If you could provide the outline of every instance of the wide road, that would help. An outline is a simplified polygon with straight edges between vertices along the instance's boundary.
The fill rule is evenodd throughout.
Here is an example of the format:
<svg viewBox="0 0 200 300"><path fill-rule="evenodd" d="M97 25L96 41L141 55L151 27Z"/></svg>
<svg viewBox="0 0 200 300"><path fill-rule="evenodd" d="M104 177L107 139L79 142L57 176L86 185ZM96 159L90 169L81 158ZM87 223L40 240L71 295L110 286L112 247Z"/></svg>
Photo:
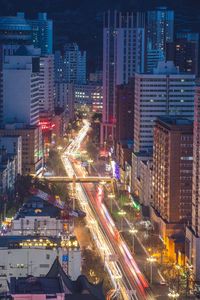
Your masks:
<svg viewBox="0 0 200 300"><path fill-rule="evenodd" d="M107 269L109 273L117 294L118 290L124 299L146 300L151 300L155 299L150 290L148 282L138 267L127 245L120 235L106 207L103 202L103 188L92 183L78 183L76 190L77 197L81 206L86 212L86 219L87 223L90 227L91 232ZM68 176L73 176L82 177L85 173L85 169L79 164L75 163L72 157L80 147L87 134L90 126L89 122L85 120L83 128L79 132L77 136L65 150L62 155L62 161Z"/></svg>

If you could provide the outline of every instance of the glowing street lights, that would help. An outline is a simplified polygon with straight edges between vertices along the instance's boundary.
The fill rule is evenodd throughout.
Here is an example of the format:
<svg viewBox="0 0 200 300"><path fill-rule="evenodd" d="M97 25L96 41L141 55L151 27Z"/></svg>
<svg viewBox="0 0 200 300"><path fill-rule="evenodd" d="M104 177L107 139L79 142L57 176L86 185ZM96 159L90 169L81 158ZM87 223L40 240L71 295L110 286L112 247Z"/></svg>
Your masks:
<svg viewBox="0 0 200 300"><path fill-rule="evenodd" d="M171 299L173 299L177 300L179 298L180 294L177 292L173 290L172 290L168 293L168 297Z"/></svg>
<svg viewBox="0 0 200 300"><path fill-rule="evenodd" d="M151 263L150 264L150 282L152 285L153 279L153 263L156 262L156 258L152 256L151 256L147 258L147 262Z"/></svg>
<svg viewBox="0 0 200 300"><path fill-rule="evenodd" d="M115 195L114 194L110 194L109 193L108 198L111 199L111 214L113 210L113 200L115 197Z"/></svg>
<svg viewBox="0 0 200 300"><path fill-rule="evenodd" d="M132 244L133 254L134 252L135 244L134 246L135 242L135 235L138 231L136 228L132 227L129 231L129 232L132 236Z"/></svg>
<svg viewBox="0 0 200 300"><path fill-rule="evenodd" d="M121 231L123 231L123 219L126 214L127 213L123 210L120 210L118 213L118 214L121 218Z"/></svg>

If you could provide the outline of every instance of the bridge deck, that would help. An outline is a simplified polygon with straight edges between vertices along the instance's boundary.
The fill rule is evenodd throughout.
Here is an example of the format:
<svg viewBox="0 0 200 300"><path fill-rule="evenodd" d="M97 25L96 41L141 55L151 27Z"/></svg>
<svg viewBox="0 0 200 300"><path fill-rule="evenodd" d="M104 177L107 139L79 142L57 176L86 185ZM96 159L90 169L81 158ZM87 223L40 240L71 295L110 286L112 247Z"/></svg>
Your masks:
<svg viewBox="0 0 200 300"><path fill-rule="evenodd" d="M45 177L40 177L40 180L46 180L52 182L58 182L62 183L71 182L83 183L96 182L110 182L114 179L110 177L75 177L57 176L47 176Z"/></svg>

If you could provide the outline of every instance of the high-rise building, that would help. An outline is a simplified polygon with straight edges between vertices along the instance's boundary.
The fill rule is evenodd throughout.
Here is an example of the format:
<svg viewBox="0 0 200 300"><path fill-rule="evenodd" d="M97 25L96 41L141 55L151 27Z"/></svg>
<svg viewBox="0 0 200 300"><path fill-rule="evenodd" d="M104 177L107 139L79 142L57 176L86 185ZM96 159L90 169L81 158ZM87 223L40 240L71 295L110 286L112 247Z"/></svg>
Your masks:
<svg viewBox="0 0 200 300"><path fill-rule="evenodd" d="M135 85L134 78L133 79L132 77L127 85L123 85L117 86L116 95L116 141L119 142L123 140L124 141L133 141L134 137L134 89Z"/></svg>
<svg viewBox="0 0 200 300"><path fill-rule="evenodd" d="M43 113L47 113L51 114L53 112L54 108L54 56L52 55L48 55L44 56L40 56L40 71L39 75L40 79L39 89L40 103L40 112Z"/></svg>
<svg viewBox="0 0 200 300"><path fill-rule="evenodd" d="M176 117L161 117L156 120L154 130L153 162L153 206L159 215L166 224L172 223L179 223L186 224L191 223L192 201L192 176L193 154L193 121L174 116Z"/></svg>
<svg viewBox="0 0 200 300"><path fill-rule="evenodd" d="M194 111L194 101L195 79L195 75L189 74L181 74L172 62L159 62L158 67L154 69L154 72L150 74L143 74L135 73L135 105L134 112L135 110L134 131L134 152L147 151L151 151L153 146L153 128L155 120L160 116L180 116L178 117L193 119Z"/></svg>
<svg viewBox="0 0 200 300"><path fill-rule="evenodd" d="M8 17L0 17L0 43L3 44L15 45L26 44L32 44L32 28L25 18L23 13L17 13L17 15L13 17L14 16Z"/></svg>
<svg viewBox="0 0 200 300"><path fill-rule="evenodd" d="M31 25L32 31L32 42L35 47L41 49L41 54L44 55L48 55L53 53L53 21L48 19L47 18L47 13L39 13L38 15L38 19L34 19L28 20L26 21Z"/></svg>
<svg viewBox="0 0 200 300"><path fill-rule="evenodd" d="M171 42L167 42L166 51L166 56L167 60L171 60L174 61L175 65L179 68L180 72L190 73L193 74L198 75L199 71L199 65L198 67L199 57L199 34L197 33L192 33L183 31L183 32L178 33L175 41Z"/></svg>
<svg viewBox="0 0 200 300"><path fill-rule="evenodd" d="M137 18L131 12L124 15L120 12L116 12L113 14L109 12L104 17L103 42L103 120L101 126L101 145L106 140L114 141L116 126L116 86L119 85L128 83L129 78L133 76L135 72L144 72L144 28L137 27Z"/></svg>
<svg viewBox="0 0 200 300"><path fill-rule="evenodd" d="M5 61L3 67L3 115L1 120L4 124L13 122L24 123L30 125L37 125L39 122L39 88L40 80L39 76L40 68L39 58L37 49L30 47L21 46L15 53L15 55L5 57Z"/></svg>
<svg viewBox="0 0 200 300"><path fill-rule="evenodd" d="M47 19L47 13L38 13L38 19L29 20L25 18L25 14L22 12L18 12L16 16L8 17L0 17L0 42L3 44L15 45L24 44L22 45L33 44L37 48L41 48L41 54L44 55L52 54L53 50L53 24L52 20Z"/></svg>
<svg viewBox="0 0 200 300"><path fill-rule="evenodd" d="M199 258L200 246L200 84L198 81L197 83L195 95L194 121L194 125L193 152L193 180L192 203L192 222L191 226L186 228L186 256L188 260L188 263L192 265L195 278L196 282L200 280L200 262Z"/></svg>
<svg viewBox="0 0 200 300"><path fill-rule="evenodd" d="M63 70L63 65L64 65L63 61L63 57L61 51L57 50L56 52L55 50L54 57L54 70L55 82L62 82L64 81Z"/></svg>
<svg viewBox="0 0 200 300"><path fill-rule="evenodd" d="M64 63L63 68L63 72L64 80L69 83L73 83L82 84L86 83L86 51L81 51L76 43L69 43L64 46L64 50L63 63Z"/></svg>
<svg viewBox="0 0 200 300"><path fill-rule="evenodd" d="M159 7L155 10L147 12L147 20L146 24L147 36L147 54L146 71L151 72L157 65L158 61L165 59L166 43L168 42L172 42L174 34L174 11L169 10L165 7Z"/></svg>

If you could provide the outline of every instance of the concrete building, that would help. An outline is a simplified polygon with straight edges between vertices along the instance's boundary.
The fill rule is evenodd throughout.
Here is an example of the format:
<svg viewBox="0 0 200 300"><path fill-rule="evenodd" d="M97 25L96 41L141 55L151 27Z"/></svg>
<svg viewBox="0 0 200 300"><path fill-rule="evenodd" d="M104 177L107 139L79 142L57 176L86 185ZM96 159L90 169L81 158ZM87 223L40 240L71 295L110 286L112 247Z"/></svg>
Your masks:
<svg viewBox="0 0 200 300"><path fill-rule="evenodd" d="M166 59L169 60L174 61L174 64L178 67L180 72L183 73L187 73L194 74L197 76L199 73L199 33L181 32L179 34L178 32L175 41L171 42L167 42L166 49Z"/></svg>
<svg viewBox="0 0 200 300"><path fill-rule="evenodd" d="M22 278L20 277L35 276L44 278L50 270L57 257L64 271L72 280L76 280L81 273L81 251L77 239L73 236L69 236L64 240L58 238L35 236L4 236L0 238L0 285L1 283L0 291L2 292L8 289L7 281L10 282L11 277Z"/></svg>
<svg viewBox="0 0 200 300"><path fill-rule="evenodd" d="M38 174L42 171L43 167L43 154L42 133L41 128L36 126L29 126L25 124L20 124L15 123L11 124L8 124L0 128L0 137L7 136L21 136L22 140L22 173L23 175L30 174Z"/></svg>
<svg viewBox="0 0 200 300"><path fill-rule="evenodd" d="M29 300L44 300L48 299L59 300L86 300L105 300L101 282L96 284L90 283L85 275L81 275L75 280L71 280L69 276L65 273L58 259L56 258L48 274L44 277L29 277L16 279L18 278L11 278L9 293L13 296L11 298L20 300L24 299Z"/></svg>
<svg viewBox="0 0 200 300"><path fill-rule="evenodd" d="M103 42L103 117L101 129L101 145L107 140L113 143L116 133L116 85L127 84L130 77L132 77L135 72L144 72L144 28L137 27L137 18L131 12L124 15L120 12L114 12L114 14L108 12L104 17Z"/></svg>
<svg viewBox="0 0 200 300"><path fill-rule="evenodd" d="M17 235L35 235L57 237L64 233L65 222L61 217L61 213L60 209L56 208L51 204L45 201L38 197L33 196L24 203L22 207L17 213L12 221L11 228L9 234L14 236Z"/></svg>
<svg viewBox="0 0 200 300"><path fill-rule="evenodd" d="M39 76L40 80L39 87L39 99L40 113L47 113L51 115L53 113L54 107L54 92L55 94L54 87L54 56L52 55L48 55L44 56L40 56L40 71Z"/></svg>
<svg viewBox="0 0 200 300"><path fill-rule="evenodd" d="M0 17L0 38L1 44L16 45L24 44L28 44L28 45L32 44L32 29L25 18L23 13L17 13L17 15L15 16L4 17Z"/></svg>
<svg viewBox="0 0 200 300"><path fill-rule="evenodd" d="M74 90L74 86L73 84L69 84L65 82L56 82L55 85L55 107L58 108L63 109L64 113L65 111L67 115L70 120L72 120L74 119L75 107Z"/></svg>
<svg viewBox="0 0 200 300"><path fill-rule="evenodd" d="M55 61L55 78L56 82L62 82L78 84L85 84L86 82L86 51L81 51L76 43L69 43L64 46L63 53L60 51L56 51L54 55Z"/></svg>
<svg viewBox="0 0 200 300"><path fill-rule="evenodd" d="M200 191L199 187L200 183L200 150L199 152L200 142L200 85L198 81L197 83L195 95L195 111L194 122L193 145L193 170L192 205L192 225L186 228L186 252L187 262L193 266L193 270L196 282L200 280L200 260L199 256L200 248Z"/></svg>
<svg viewBox="0 0 200 300"><path fill-rule="evenodd" d="M155 10L149 11L147 13L146 32L147 30L147 58L146 71L151 73L156 66L157 68L157 63L161 60L165 59L166 43L173 41L174 33L174 11L169 10L165 7L159 7Z"/></svg>
<svg viewBox="0 0 200 300"><path fill-rule="evenodd" d="M17 156L13 154L8 154L5 149L0 149L0 186L1 200L5 200L8 199L9 195L11 195L14 190L14 186L17 175Z"/></svg>
<svg viewBox="0 0 200 300"><path fill-rule="evenodd" d="M134 93L135 83L134 78L131 78L131 79L127 85L123 85L117 86L116 95L116 141L118 142L122 140L129 140L133 141L134 137Z"/></svg>
<svg viewBox="0 0 200 300"><path fill-rule="evenodd" d="M152 214L152 220L158 225L160 233L165 243L170 255L178 263L184 263L185 249L185 225L191 224L192 206L192 178L193 156L193 123L191 120L174 117L162 117L157 120L154 131L153 165L153 200L152 205L153 209Z"/></svg>
<svg viewBox="0 0 200 300"><path fill-rule="evenodd" d="M22 172L22 140L21 136L1 136L0 139L0 149L5 149L8 154L11 155L16 155L17 159L16 170L17 174L21 174Z"/></svg>
<svg viewBox="0 0 200 300"><path fill-rule="evenodd" d="M53 21L49 19L47 19L47 13L38 13L38 19L32 19L27 20L28 24L30 24L32 31L32 43L36 48L40 48L41 50L41 54L44 55L51 55L53 52Z"/></svg>
<svg viewBox="0 0 200 300"><path fill-rule="evenodd" d="M29 125L37 125L39 122L39 84L40 80L39 75L40 68L39 63L38 50L29 47L21 46L15 53L15 55L11 56L6 56L3 66L3 124L15 122L21 123L25 123Z"/></svg>
<svg viewBox="0 0 200 300"><path fill-rule="evenodd" d="M64 53L63 60L64 64L63 69L64 80L69 83L81 84L85 84L86 82L86 51L80 51L79 46L75 43L69 43L64 46Z"/></svg>
<svg viewBox="0 0 200 300"><path fill-rule="evenodd" d="M152 74L143 74L135 73L135 106L134 113L135 111L134 122L134 152L148 151L152 151L153 145L153 128L155 120L160 116L180 116L178 117L193 119L194 113L194 102L195 80L195 75L179 73L178 69L174 66L173 62L160 62Z"/></svg>
<svg viewBox="0 0 200 300"><path fill-rule="evenodd" d="M132 166L131 173L132 171L131 178L131 192L135 195L142 206L143 207L148 207L149 210L149 208L152 202L152 168L153 170L152 156L147 154L146 152L143 153L141 152L136 154L132 152Z"/></svg>
<svg viewBox="0 0 200 300"><path fill-rule="evenodd" d="M193 153L193 123L191 120L174 117L161 117L155 122L154 135L153 160L153 206L163 220L168 223L180 223L191 224L192 198L192 175Z"/></svg>

